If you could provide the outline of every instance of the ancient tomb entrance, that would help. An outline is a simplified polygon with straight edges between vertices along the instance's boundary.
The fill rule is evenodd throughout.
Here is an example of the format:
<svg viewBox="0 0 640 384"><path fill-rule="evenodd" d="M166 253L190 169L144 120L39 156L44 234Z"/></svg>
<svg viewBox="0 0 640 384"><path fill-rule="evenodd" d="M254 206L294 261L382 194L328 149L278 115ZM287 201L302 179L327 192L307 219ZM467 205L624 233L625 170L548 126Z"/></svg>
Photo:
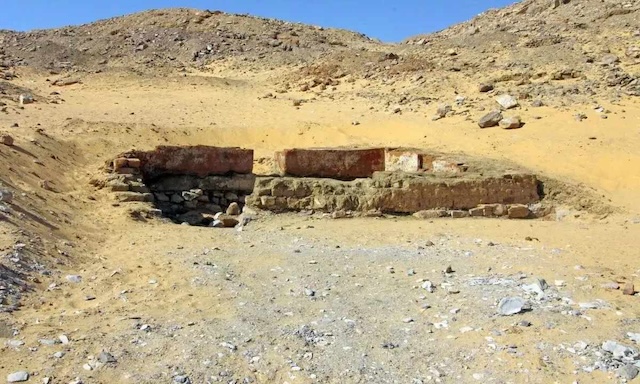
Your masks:
<svg viewBox="0 0 640 384"><path fill-rule="evenodd" d="M186 223L197 226L215 226L226 227L235 226L238 222L238 216L245 204L247 196L253 192L255 177L252 173L253 161L253 151L248 149L201 146L182 147L178 146L160 146L152 151L132 151L119 155L111 164L112 174L109 183L112 190L118 193L116 198L121 202L129 202L136 201L153 203L162 215L177 223Z"/></svg>

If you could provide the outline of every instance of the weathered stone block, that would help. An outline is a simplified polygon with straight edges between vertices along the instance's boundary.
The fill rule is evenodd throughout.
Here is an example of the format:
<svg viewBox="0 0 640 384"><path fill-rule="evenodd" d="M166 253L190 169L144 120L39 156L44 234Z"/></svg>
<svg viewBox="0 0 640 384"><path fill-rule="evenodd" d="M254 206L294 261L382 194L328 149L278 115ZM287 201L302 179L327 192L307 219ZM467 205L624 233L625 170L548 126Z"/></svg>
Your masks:
<svg viewBox="0 0 640 384"><path fill-rule="evenodd" d="M469 211L463 210L452 210L450 213L451 217L454 218L462 218L469 217Z"/></svg>
<svg viewBox="0 0 640 384"><path fill-rule="evenodd" d="M153 179L163 175L192 175L202 177L213 175L224 175L229 173L248 174L252 172L253 164L253 150L248 149L205 146L158 146L154 151L137 151L130 153L136 158L140 159L140 168L147 178Z"/></svg>
<svg viewBox="0 0 640 384"><path fill-rule="evenodd" d="M302 177L314 177L340 179L345 180L371 177L374 172L384 170L385 164L385 151L382 147L372 149L290 149L276 153L275 160L278 170L281 174Z"/></svg>
<svg viewBox="0 0 640 384"><path fill-rule="evenodd" d="M447 160L440 159L432 161L432 172L437 173L458 173L465 172L467 168L464 164L459 163Z"/></svg>
<svg viewBox="0 0 640 384"><path fill-rule="evenodd" d="M130 175L137 174L138 172L138 170L134 168L126 167L123 167L115 169L115 172L119 174L125 174Z"/></svg>
<svg viewBox="0 0 640 384"><path fill-rule="evenodd" d="M107 184L111 191L116 192L120 192L129 191L130 186L126 183L120 182L115 180L113 181L109 181Z"/></svg>
<svg viewBox="0 0 640 384"><path fill-rule="evenodd" d="M520 204L517 204L509 206L508 211L508 217L512 219L522 219L527 218L530 216L531 212L527 206L525 205Z"/></svg>
<svg viewBox="0 0 640 384"><path fill-rule="evenodd" d="M130 185L130 190L134 192L141 193L149 193L150 191L148 187L144 184L139 182L131 182Z"/></svg>
<svg viewBox="0 0 640 384"><path fill-rule="evenodd" d="M149 193L124 192L123 192L116 192L115 197L116 201L123 202L153 202L154 198L153 194Z"/></svg>
<svg viewBox="0 0 640 384"><path fill-rule="evenodd" d="M417 212L416 211L413 215L413 216L419 219L423 219L424 220L440 218L442 217L446 217L448 213L446 210L422 210Z"/></svg>
<svg viewBox="0 0 640 384"><path fill-rule="evenodd" d="M128 167L128 162L126 158L115 158L112 163L113 171L118 172L119 169Z"/></svg>
<svg viewBox="0 0 640 384"><path fill-rule="evenodd" d="M398 171L401 172L417 172L422 169L421 157L416 151L396 150L386 150L385 157L385 171L392 172Z"/></svg>
<svg viewBox="0 0 640 384"><path fill-rule="evenodd" d="M227 191L240 191L248 193L253 192L256 181L255 175L251 174L236 174L229 176L208 176L198 181L199 188L206 190Z"/></svg>
<svg viewBox="0 0 640 384"><path fill-rule="evenodd" d="M505 205L503 204L493 204L493 215L496 216L503 216L507 214L507 209Z"/></svg>
<svg viewBox="0 0 640 384"><path fill-rule="evenodd" d="M129 158L128 157L127 162L128 167L133 168L140 168L141 164L141 160L136 158Z"/></svg>
<svg viewBox="0 0 640 384"><path fill-rule="evenodd" d="M472 217L482 217L486 216L485 213L485 209L482 207L477 207L469 210L469 215Z"/></svg>

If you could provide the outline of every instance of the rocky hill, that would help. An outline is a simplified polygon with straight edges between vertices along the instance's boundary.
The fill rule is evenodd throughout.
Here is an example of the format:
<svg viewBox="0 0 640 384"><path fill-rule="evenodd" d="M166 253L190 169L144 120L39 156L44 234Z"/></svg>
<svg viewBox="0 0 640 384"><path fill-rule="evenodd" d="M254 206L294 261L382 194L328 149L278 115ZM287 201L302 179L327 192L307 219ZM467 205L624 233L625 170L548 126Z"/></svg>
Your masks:
<svg viewBox="0 0 640 384"><path fill-rule="evenodd" d="M622 96L640 96L640 36L640 1L571 1L527 0L500 10L490 10L469 21L433 34L412 37L398 45L384 44L357 33L248 16L187 9L156 10L100 21L85 25L23 33L7 31L0 32L0 70L5 77L11 76L11 67L27 66L56 73L81 72L99 72L122 68L154 74L179 69L216 67L214 63L223 62L242 72L285 69L286 74L274 80L283 92L294 91L314 92L319 97L327 96L326 88L335 91L340 83L364 80L368 89L360 94L365 97L381 96L393 111L399 106L415 110L432 101L450 97L452 93L477 94L480 84L499 92L511 92L519 98L540 104L561 105L575 102L588 103L600 96L613 100Z"/></svg>
<svg viewBox="0 0 640 384"><path fill-rule="evenodd" d="M0 32L3 49L0 53L0 60L4 66L25 65L52 70L78 69L93 70L114 67L152 68L165 67L200 66L222 58L237 57L250 61L264 60L268 65L281 64L291 64L312 60L329 51L335 51L370 43L370 39L361 34L249 16L188 9L168 9L151 11L99 21L91 24L23 33L7 31Z"/></svg>

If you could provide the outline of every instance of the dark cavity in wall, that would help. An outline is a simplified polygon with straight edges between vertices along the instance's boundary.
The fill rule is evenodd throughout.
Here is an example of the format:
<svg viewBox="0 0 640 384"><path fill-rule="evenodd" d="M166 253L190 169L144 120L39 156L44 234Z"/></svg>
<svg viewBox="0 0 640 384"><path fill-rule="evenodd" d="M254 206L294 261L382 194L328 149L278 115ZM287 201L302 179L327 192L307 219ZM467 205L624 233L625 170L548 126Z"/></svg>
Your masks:
<svg viewBox="0 0 640 384"><path fill-rule="evenodd" d="M255 176L250 174L229 174L201 177L186 175L170 175L157 177L152 180L145 180L145 183L153 195L155 206L162 211L164 216L179 224L184 223L199 226L209 226L214 221L215 215L222 212L226 213L233 204L240 212L245 204L247 196L253 192L255 181ZM239 212L229 212L235 215Z"/></svg>

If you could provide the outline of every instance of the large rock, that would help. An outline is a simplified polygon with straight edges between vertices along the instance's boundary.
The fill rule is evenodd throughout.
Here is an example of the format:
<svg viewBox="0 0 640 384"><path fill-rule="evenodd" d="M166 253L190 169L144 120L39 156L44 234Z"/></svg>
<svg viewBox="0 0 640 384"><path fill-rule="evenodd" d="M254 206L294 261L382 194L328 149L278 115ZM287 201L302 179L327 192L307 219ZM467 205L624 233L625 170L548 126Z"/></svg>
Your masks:
<svg viewBox="0 0 640 384"><path fill-rule="evenodd" d="M506 109L510 109L515 107L519 105L517 100L516 98L512 96L507 94L503 94L495 98L496 102L503 108Z"/></svg>
<svg viewBox="0 0 640 384"><path fill-rule="evenodd" d="M30 376L28 372L24 371L19 371L7 375L7 382L10 383L24 382L28 381Z"/></svg>
<svg viewBox="0 0 640 384"><path fill-rule="evenodd" d="M481 128L485 128L497 126L499 123L503 118L503 117L500 111L492 111L482 117L478 122L479 127Z"/></svg>
<svg viewBox="0 0 640 384"><path fill-rule="evenodd" d="M523 298L517 297L505 297L499 302L498 307L498 313L503 316L509 316L520 313L526 309L527 309L527 302Z"/></svg>
<svg viewBox="0 0 640 384"><path fill-rule="evenodd" d="M504 129L517 129L519 128L523 125L519 116L511 116L513 117L509 117L502 119L499 123L500 127Z"/></svg>
<svg viewBox="0 0 640 384"><path fill-rule="evenodd" d="M381 147L371 149L290 149L282 151L276 153L275 160L279 172L284 175L303 177L314 177L340 179L345 180L371 177L375 171L383 171L385 166L385 150Z"/></svg>
<svg viewBox="0 0 640 384"><path fill-rule="evenodd" d="M253 150L247 149L205 146L158 146L154 151L135 151L124 156L140 159L139 167L147 178L155 178L166 175L190 175L202 177L213 175L225 175L230 173L247 174L252 173L253 163Z"/></svg>

